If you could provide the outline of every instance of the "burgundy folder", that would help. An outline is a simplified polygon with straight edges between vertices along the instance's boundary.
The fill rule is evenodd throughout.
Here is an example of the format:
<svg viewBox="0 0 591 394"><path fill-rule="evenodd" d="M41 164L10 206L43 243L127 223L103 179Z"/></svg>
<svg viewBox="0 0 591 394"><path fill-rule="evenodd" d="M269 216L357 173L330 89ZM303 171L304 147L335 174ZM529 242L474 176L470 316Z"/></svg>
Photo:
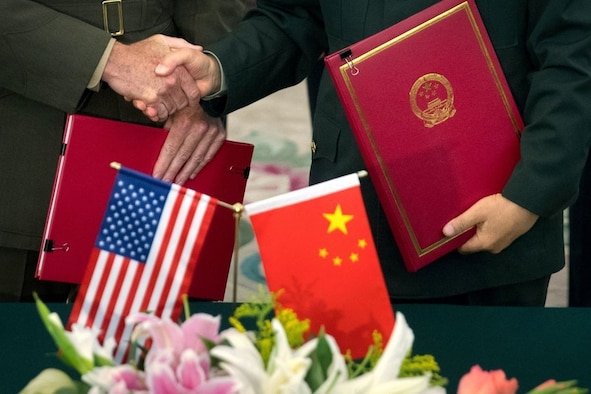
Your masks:
<svg viewBox="0 0 591 394"><path fill-rule="evenodd" d="M63 148L59 159L53 191L43 236L37 271L39 279L71 283L81 283L90 253L94 244L117 172L109 164L115 161L126 167L150 174L168 131L160 128L80 115L68 115L63 140ZM223 300L233 251L235 235L235 221L232 210L220 207L216 211L206 239L204 248L197 264L189 295L196 298L211 300ZM243 201L254 147L250 144L227 140L211 162L192 180L187 181L184 186L231 204Z"/></svg>
<svg viewBox="0 0 591 394"><path fill-rule="evenodd" d="M444 237L441 230L447 222L463 212L481 198L501 191L520 157L519 137L523 124L478 11L473 0L443 0L407 19L325 58L326 63L373 182L408 270L414 272L460 246L474 234L474 229L453 238Z"/></svg>

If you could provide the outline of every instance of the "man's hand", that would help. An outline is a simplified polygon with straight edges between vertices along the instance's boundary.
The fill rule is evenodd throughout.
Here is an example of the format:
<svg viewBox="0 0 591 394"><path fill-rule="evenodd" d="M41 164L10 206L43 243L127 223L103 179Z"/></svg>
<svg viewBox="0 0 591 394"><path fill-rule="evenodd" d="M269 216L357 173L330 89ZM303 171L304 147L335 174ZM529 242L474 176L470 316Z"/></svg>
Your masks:
<svg viewBox="0 0 591 394"><path fill-rule="evenodd" d="M152 121L163 121L179 110L187 106L197 106L201 96L197 85L186 69L180 67L163 76L157 76L154 71L165 55L171 52L164 35L156 35L130 45L126 45L116 42L111 52L102 76L103 81L107 82L112 89L129 100L135 100L139 103L144 103L144 112ZM196 51L201 47L193 47L192 50Z"/></svg>
<svg viewBox="0 0 591 394"><path fill-rule="evenodd" d="M459 252L466 254L481 251L487 251L495 254L500 252L510 245L513 241L528 231L537 222L538 216L507 199L500 194L496 194L481 199L466 211L446 224L443 229L444 236L453 236L461 233L476 225L476 234L459 248Z"/></svg>
<svg viewBox="0 0 591 394"><path fill-rule="evenodd" d="M199 171L212 159L223 143L226 138L226 131L220 119L210 117L198 106L184 108L168 119L164 127L169 131L153 170L153 176L171 182L182 184L190 178L194 178Z"/></svg>
<svg viewBox="0 0 591 394"><path fill-rule="evenodd" d="M160 63L155 70L156 74L163 77L173 74L181 65L185 68L196 82L201 96L203 97L216 92L220 89L221 81L221 71L217 60L213 57L203 53L201 47L192 45L184 40L172 37L164 37L165 42L172 50Z"/></svg>

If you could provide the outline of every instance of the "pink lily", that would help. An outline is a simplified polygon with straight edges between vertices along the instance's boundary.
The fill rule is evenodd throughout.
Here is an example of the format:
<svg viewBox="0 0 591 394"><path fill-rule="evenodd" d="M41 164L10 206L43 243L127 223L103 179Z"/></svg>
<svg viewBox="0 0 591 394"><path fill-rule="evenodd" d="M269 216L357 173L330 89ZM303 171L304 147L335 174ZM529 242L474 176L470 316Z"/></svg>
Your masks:
<svg viewBox="0 0 591 394"><path fill-rule="evenodd" d="M105 393L114 394L134 392L135 393L148 393L147 388L144 382L144 376L143 372L136 370L133 366L126 364L116 366L112 366L98 367L83 375L81 379L92 388L90 393Z"/></svg>
<svg viewBox="0 0 591 394"><path fill-rule="evenodd" d="M153 342L152 348L172 348L177 356L186 348L190 348L200 353L208 351L202 339L206 339L215 343L219 342L219 338L220 316L213 316L206 314L200 313L193 315L179 326L169 319L161 319L153 315L143 313L139 313L128 317L127 322L134 323L138 323L133 332L132 337L132 341L136 341L140 338L145 337L150 337Z"/></svg>
<svg viewBox="0 0 591 394"><path fill-rule="evenodd" d="M220 340L219 335L220 317L206 314L195 314L180 325L176 324L169 319L163 319L147 314L137 314L129 317L127 322L138 323L132 334L132 341L151 338L152 342L145 361L146 384L152 393L164 393L227 394L236 392L234 379L230 377L210 376L210 358L204 339L217 344Z"/></svg>
<svg viewBox="0 0 591 394"><path fill-rule="evenodd" d="M194 351L190 349L186 349L182 353L179 361L175 368L172 363L166 361L167 357L160 355L152 358L146 362L146 368L147 384L153 394L167 393L190 394L188 393L201 394L226 394L237 393L235 380L228 376L210 377L209 374L210 368L209 357L204 354L199 355Z"/></svg>

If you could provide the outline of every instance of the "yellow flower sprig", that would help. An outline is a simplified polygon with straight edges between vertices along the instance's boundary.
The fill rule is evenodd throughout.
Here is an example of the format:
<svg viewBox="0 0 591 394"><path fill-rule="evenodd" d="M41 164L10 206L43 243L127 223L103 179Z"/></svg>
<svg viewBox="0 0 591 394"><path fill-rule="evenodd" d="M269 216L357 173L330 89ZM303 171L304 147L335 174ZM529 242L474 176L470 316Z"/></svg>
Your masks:
<svg viewBox="0 0 591 394"><path fill-rule="evenodd" d="M399 376L404 377L422 376L427 372L431 372L431 377L430 384L433 386L444 386L448 384L448 379L442 376L439 365L433 355L428 354L422 355L412 355L410 351L409 353L403 361L400 371Z"/></svg>
<svg viewBox="0 0 591 394"><path fill-rule="evenodd" d="M281 293L265 293L263 289L259 289L259 295L254 297L252 302L243 303L236 308L233 314L229 319L230 324L240 332L246 332L245 324L245 320L254 320L257 329L255 332L255 343L266 365L268 361L274 345L274 335L271 322L273 316L281 323L284 328L290 347L297 348L301 346L306 340L305 336L310 328L310 323L308 319L302 320L298 319L297 315L291 308L283 308L278 300Z"/></svg>
<svg viewBox="0 0 591 394"><path fill-rule="evenodd" d="M350 350L347 350L344 356L347 363L348 374L351 379L370 371L374 368L382 354L384 347L382 334L379 331L375 330L372 332L373 344L369 346L365 357L361 361L357 361L352 358Z"/></svg>

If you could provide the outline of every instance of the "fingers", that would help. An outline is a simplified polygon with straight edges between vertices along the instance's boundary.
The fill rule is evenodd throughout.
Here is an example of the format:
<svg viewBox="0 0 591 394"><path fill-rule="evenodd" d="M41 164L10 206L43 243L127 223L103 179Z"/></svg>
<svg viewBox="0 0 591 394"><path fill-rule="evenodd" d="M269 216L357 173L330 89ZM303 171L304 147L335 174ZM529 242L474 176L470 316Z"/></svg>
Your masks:
<svg viewBox="0 0 591 394"><path fill-rule="evenodd" d="M178 107L175 102L175 100L172 96L174 92L168 94L162 95L160 102L157 102L149 108L154 108L156 111L156 116L153 118L155 122L164 122L170 116L175 113Z"/></svg>
<svg viewBox="0 0 591 394"><path fill-rule="evenodd" d="M161 76L166 76L171 74L177 67L189 64L194 60L193 58L195 55L195 50L187 48L183 49L176 50L170 53L162 59L155 69L156 75Z"/></svg>
<svg viewBox="0 0 591 394"><path fill-rule="evenodd" d="M212 135L213 139L211 142L207 142L204 144L200 144L208 150L206 152L201 158L198 154L197 158L198 158L196 165L192 166L184 166L183 175L188 174L189 179L194 179L201 170L213 159L215 155L221 147L226 138L225 130L222 125L220 120L220 127L225 133L219 133L215 136Z"/></svg>
<svg viewBox="0 0 591 394"><path fill-rule="evenodd" d="M206 134L199 142L197 147L186 162L182 166L175 178L175 182L179 184L184 184L189 179L194 179L197 175L213 158L225 139L213 138L212 134ZM170 169L174 173L174 162Z"/></svg>
<svg viewBox="0 0 591 394"><path fill-rule="evenodd" d="M168 116L183 108L198 105L200 97L199 90L195 81L191 76L186 69L182 67L175 68L172 74L161 77L165 82L165 93L163 93L164 100L162 104L155 107L157 114L161 121L166 120L161 115L165 113Z"/></svg>
<svg viewBox="0 0 591 394"><path fill-rule="evenodd" d="M468 210L461 215L453 219L446 224L443 228L443 234L447 237L452 237L460 234L466 231L471 228L478 223L473 214Z"/></svg>
<svg viewBox="0 0 591 394"><path fill-rule="evenodd" d="M200 97L198 86L189 72L183 68L173 69L165 75L156 75L155 70L158 65L172 51L167 42L179 47L185 47L193 53L198 52L195 48L201 48L189 44L180 39L173 40L161 35L156 35L144 40L128 45L116 43L110 54L101 79L108 83L112 89L127 99L133 102L134 106L144 113L153 121L164 121L171 115L183 108L196 104Z"/></svg>
<svg viewBox="0 0 591 394"><path fill-rule="evenodd" d="M164 82L162 88L162 92L158 92L161 101L154 104L148 105L140 101L137 108L146 107L141 111L152 120L162 122L181 109L188 107L193 107L198 105L200 98L200 93L196 83L186 69L182 67L175 68L172 74L157 78L162 78Z"/></svg>
<svg viewBox="0 0 591 394"><path fill-rule="evenodd" d="M477 233L459 248L460 253L473 253L481 251L487 251L491 253L499 253L510 245L533 226L537 220L538 216L507 199L500 194L495 194L481 199L466 211L446 224L443 229L443 234L449 237L457 235L475 226Z"/></svg>
<svg viewBox="0 0 591 394"><path fill-rule="evenodd" d="M447 237L453 237L463 233L476 226L484 222L485 218L481 208L482 204L481 200L472 206L466 211L457 217L448 222L443 228L443 234ZM477 251L480 246L479 234L477 230L475 235L462 245L462 247L458 250L462 253L473 253Z"/></svg>
<svg viewBox="0 0 591 394"><path fill-rule="evenodd" d="M221 146L227 135L220 119L212 118L206 115L199 107L185 109L174 115L165 125L169 132L153 170L153 175L166 181L182 184L187 180L195 177L200 170L210 161Z"/></svg>
<svg viewBox="0 0 591 394"><path fill-rule="evenodd" d="M178 67L180 68L175 69L176 78L180 84L181 90L181 95L183 100L185 100L185 106L196 106L199 102L201 95L196 82L186 69L182 67Z"/></svg>

